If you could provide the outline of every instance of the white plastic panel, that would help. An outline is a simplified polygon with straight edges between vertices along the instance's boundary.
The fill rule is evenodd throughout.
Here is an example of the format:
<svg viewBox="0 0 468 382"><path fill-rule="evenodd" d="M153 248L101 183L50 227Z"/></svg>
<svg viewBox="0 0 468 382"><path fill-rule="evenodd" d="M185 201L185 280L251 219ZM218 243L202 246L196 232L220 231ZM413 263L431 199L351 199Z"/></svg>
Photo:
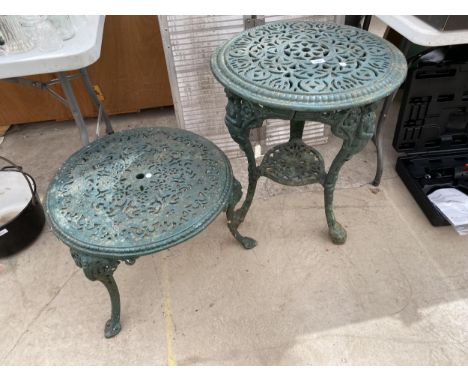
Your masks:
<svg viewBox="0 0 468 382"><path fill-rule="evenodd" d="M159 20L162 34L172 93L179 127L201 134L211 140L227 153L228 157L235 157L242 154L237 145L230 137L224 122L226 99L223 88L216 80L211 72L209 63L212 52L225 41L244 30L244 15L235 16L159 16ZM271 145L284 142L289 134L289 123L285 121L268 121L267 126L253 132L252 137L253 143L261 143L263 153ZM316 144L326 142L323 125L319 123L307 123L304 135L306 141ZM267 22L296 18L334 21L334 16L267 16L261 16Z"/></svg>

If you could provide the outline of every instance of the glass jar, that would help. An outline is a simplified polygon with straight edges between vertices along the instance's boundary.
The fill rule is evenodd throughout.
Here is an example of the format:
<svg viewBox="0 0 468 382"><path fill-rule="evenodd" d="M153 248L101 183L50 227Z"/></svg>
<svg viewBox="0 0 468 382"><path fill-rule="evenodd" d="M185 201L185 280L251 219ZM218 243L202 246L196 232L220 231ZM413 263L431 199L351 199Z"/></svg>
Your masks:
<svg viewBox="0 0 468 382"><path fill-rule="evenodd" d="M41 15L37 16L33 15L29 15L25 16L20 16L20 22L29 37L41 52L49 52L61 49L63 45L63 41L60 35L47 16Z"/></svg>
<svg viewBox="0 0 468 382"><path fill-rule="evenodd" d="M62 40L67 40L73 38L75 34L75 30L71 21L70 16L66 15L48 15L48 19L56 29L59 35L61 36Z"/></svg>
<svg viewBox="0 0 468 382"><path fill-rule="evenodd" d="M26 34L21 25L19 16L12 16L0 15L0 39L2 40L0 43L0 53L6 54L26 52L30 50L34 47L34 43L32 39Z"/></svg>

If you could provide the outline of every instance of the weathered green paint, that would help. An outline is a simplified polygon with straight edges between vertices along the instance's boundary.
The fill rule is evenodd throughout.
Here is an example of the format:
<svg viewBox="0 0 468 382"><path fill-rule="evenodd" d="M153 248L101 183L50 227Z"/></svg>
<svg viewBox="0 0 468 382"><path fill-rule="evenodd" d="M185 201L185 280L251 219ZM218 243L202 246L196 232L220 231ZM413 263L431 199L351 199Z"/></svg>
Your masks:
<svg viewBox="0 0 468 382"><path fill-rule="evenodd" d="M106 323L104 331L106 339L112 337L118 334L121 330L120 317L120 297L117 285L114 279L113 274L120 262L119 260L115 260L108 258L102 258L81 253L73 249L69 250L77 266L83 269L85 275L89 280L102 282L108 291L111 299L111 318Z"/></svg>
<svg viewBox="0 0 468 382"><path fill-rule="evenodd" d="M353 27L331 23L308 21L283 21L262 25L245 31L237 35L217 49L211 59L211 65L214 76L227 88L247 100L269 107L302 111L326 111L366 105L390 94L404 79L407 69L405 57L396 47L381 38L366 31Z"/></svg>
<svg viewBox="0 0 468 382"><path fill-rule="evenodd" d="M112 309L111 318L105 326L105 337L112 337L120 332L120 296L113 274L121 260L131 266L139 256L151 254L173 246L194 236L207 227L222 211L226 211L229 219L235 203L240 199L242 192L239 182L233 178L231 167L226 155L210 141L191 132L174 128L139 128L113 134L100 139L76 152L61 167L51 182L46 196L45 209L50 224L56 236L67 245L77 265L82 268L87 278L102 282L110 293ZM230 232L241 242L243 238L237 233L237 227L229 223Z"/></svg>
<svg viewBox="0 0 468 382"><path fill-rule="evenodd" d="M248 160L249 184L246 198L240 208L231 212L231 224L237 229L244 219L252 203L258 179L262 175L285 185L301 185L319 182L324 188L325 210L331 240L338 245L346 241L346 230L336 221L333 211L333 195L339 172L344 163L363 148L374 134L376 105L381 99L390 94L403 82L407 69L404 55L390 43L368 32L352 27L328 23L305 21L286 21L266 24L240 33L215 51L211 59L211 67L214 75L224 87L228 99L225 122L231 136L244 152ZM290 120L290 141L273 148L266 153L260 166L256 165L253 148L249 139L251 130L260 127L266 119L281 119ZM331 126L332 133L344 141L327 174L321 154L301 141L304 125L307 120L322 122ZM253 238L242 242L247 249L255 245Z"/></svg>

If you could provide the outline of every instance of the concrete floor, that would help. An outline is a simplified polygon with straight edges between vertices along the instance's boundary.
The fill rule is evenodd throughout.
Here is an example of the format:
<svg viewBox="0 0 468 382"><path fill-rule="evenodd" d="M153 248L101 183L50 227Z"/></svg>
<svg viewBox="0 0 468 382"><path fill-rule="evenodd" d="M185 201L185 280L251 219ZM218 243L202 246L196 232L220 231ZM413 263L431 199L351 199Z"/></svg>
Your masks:
<svg viewBox="0 0 468 382"><path fill-rule="evenodd" d="M287 188L262 178L252 207L241 231L257 239L259 245L251 251L243 250L226 229L225 217L221 216L200 235L169 250L138 259L134 266L120 265L116 273L122 300L122 332L112 340L103 339L103 327L111 311L107 293L102 284L90 282L74 264L65 246L58 241L47 227L33 245L15 256L0 259L0 365L7 365L279 365L435 365L468 364L468 270L467 237L458 236L451 227L433 228L393 170L396 155L391 147L396 112L392 110L385 134L386 163L383 183L379 188L369 186L375 170L375 148L371 143L344 166L336 193L336 216L348 231L348 242L342 246L333 246L328 237L323 208L323 194L320 186ZM36 124L11 128L0 147L0 153L19 163L37 179L42 197L49 181L61 163L80 146L77 131L72 122ZM154 126L176 126L173 110L168 109L112 118L117 130L147 125ZM332 137L326 145L319 146L328 164L338 149L340 140ZM245 161L239 158L232 161L237 177L246 185Z"/></svg>

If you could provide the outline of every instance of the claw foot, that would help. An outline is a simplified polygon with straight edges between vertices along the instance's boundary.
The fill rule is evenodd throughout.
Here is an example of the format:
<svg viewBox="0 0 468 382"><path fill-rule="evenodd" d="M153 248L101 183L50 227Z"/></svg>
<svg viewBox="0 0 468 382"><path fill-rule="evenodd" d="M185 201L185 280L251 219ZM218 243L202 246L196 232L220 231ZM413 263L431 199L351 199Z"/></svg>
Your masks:
<svg viewBox="0 0 468 382"><path fill-rule="evenodd" d="M257 242L255 239L247 237L241 237L243 238L239 238L239 240L244 248L246 249L250 249L254 248L257 244Z"/></svg>
<svg viewBox="0 0 468 382"><path fill-rule="evenodd" d="M110 338L115 336L119 333L121 329L121 325L120 322L118 322L114 323L111 319L106 322L104 333L106 338Z"/></svg>
<svg viewBox="0 0 468 382"><path fill-rule="evenodd" d="M346 230L342 227L340 223L336 222L335 222L333 226L329 228L329 234L333 243L338 245L343 244L346 242L347 236Z"/></svg>

